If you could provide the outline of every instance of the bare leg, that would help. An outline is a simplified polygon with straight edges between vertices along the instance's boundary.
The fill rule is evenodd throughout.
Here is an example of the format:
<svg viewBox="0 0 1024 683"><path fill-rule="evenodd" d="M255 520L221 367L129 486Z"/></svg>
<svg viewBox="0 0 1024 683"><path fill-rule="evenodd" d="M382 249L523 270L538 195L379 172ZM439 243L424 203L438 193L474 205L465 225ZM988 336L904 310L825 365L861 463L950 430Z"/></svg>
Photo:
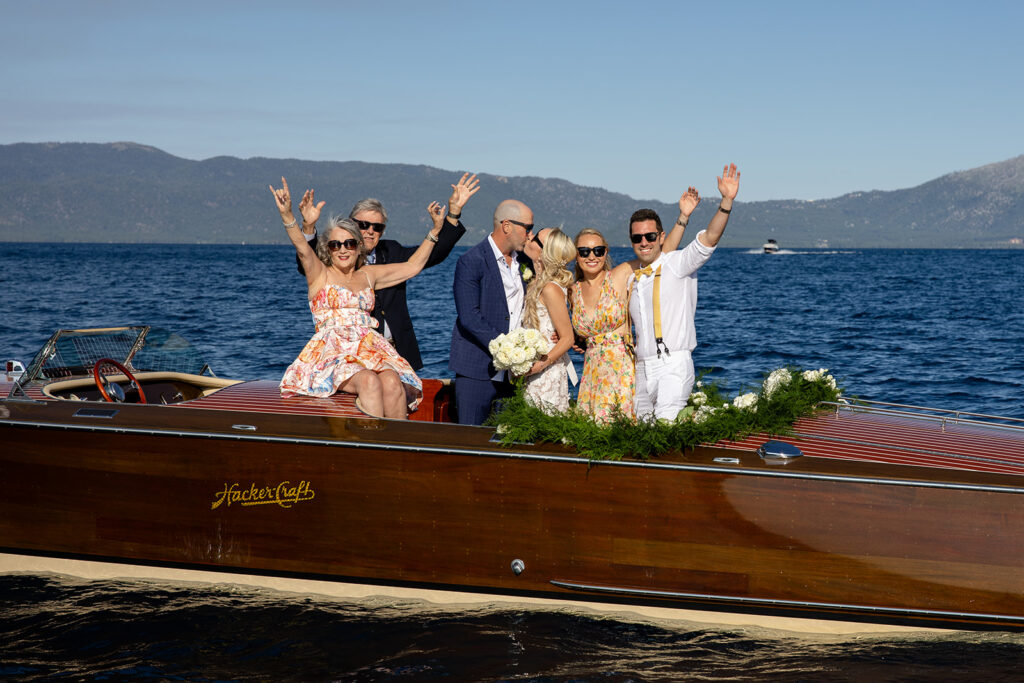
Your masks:
<svg viewBox="0 0 1024 683"><path fill-rule="evenodd" d="M385 415L382 385L377 373L370 370L362 370L351 377L340 386L341 391L356 394L363 412L375 417L381 417Z"/></svg>
<svg viewBox="0 0 1024 683"><path fill-rule="evenodd" d="M384 415L389 418L406 419L408 415L405 390L398 374L393 370L379 371L378 375L382 388L384 411Z"/></svg>

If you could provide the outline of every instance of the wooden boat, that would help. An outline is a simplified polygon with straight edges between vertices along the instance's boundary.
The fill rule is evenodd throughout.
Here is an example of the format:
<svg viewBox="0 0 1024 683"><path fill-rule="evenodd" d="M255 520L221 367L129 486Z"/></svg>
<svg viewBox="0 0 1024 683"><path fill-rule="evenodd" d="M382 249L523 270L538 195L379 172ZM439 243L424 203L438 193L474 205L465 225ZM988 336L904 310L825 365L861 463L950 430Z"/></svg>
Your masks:
<svg viewBox="0 0 1024 683"><path fill-rule="evenodd" d="M57 332L20 377L5 375L0 402L0 551L12 556L82 560L498 595L870 623L1019 630L1024 624L1024 442L1024 421L869 403L830 404L780 442L764 435L671 453L649 461L592 462L557 444L500 446L491 429L449 423L450 386L427 379L423 404L409 421L369 418L343 393L327 399L282 398L274 382L225 380L211 376L193 348L176 335L142 326ZM128 372L112 371L101 358L115 359ZM128 387L132 375L146 396Z"/></svg>

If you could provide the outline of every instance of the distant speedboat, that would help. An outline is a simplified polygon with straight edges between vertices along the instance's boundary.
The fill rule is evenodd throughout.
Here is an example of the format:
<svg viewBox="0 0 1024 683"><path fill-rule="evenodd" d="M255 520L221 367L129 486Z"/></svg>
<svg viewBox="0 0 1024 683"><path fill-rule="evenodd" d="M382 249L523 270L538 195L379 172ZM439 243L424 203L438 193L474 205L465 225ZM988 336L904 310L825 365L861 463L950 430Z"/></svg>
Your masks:
<svg viewBox="0 0 1024 683"><path fill-rule="evenodd" d="M776 240L774 239L769 239L763 246L763 252L766 254L770 254L777 253L780 248Z"/></svg>

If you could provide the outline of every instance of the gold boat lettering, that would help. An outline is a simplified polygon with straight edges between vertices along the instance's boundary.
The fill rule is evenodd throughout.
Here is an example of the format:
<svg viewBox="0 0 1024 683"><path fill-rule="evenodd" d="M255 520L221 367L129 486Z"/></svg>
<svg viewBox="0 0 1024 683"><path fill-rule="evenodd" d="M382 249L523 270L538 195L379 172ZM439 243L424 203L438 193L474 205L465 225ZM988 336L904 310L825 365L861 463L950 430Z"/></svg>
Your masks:
<svg viewBox="0 0 1024 683"><path fill-rule="evenodd" d="M248 488L244 488L237 482L229 484L225 482L223 490L215 493L215 499L211 505L211 509L215 509L224 504L228 507L235 503L245 506L276 504L284 508L291 508L294 504L311 500L316 496L310 482L304 480L295 485L286 480L279 483L276 487L270 486L257 487L255 483L251 483Z"/></svg>

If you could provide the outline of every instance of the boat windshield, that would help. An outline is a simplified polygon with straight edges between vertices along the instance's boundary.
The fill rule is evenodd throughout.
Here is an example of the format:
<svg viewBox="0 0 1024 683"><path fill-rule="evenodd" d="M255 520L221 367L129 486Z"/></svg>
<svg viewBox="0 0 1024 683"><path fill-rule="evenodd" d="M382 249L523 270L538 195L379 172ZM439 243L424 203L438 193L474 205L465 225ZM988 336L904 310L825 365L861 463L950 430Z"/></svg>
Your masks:
<svg viewBox="0 0 1024 683"><path fill-rule="evenodd" d="M25 382L37 379L67 378L89 374L99 359L110 358L137 372L152 371L168 371L202 375L210 369L195 348L180 335L165 329L146 326L129 326L125 327L57 331L35 357L25 375Z"/></svg>

